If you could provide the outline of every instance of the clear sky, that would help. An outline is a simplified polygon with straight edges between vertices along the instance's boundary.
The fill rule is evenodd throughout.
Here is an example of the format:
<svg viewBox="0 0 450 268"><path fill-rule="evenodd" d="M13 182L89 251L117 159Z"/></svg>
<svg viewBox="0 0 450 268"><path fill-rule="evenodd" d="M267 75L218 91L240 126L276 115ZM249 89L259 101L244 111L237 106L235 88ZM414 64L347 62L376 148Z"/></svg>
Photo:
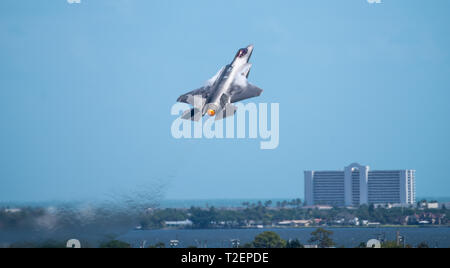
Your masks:
<svg viewBox="0 0 450 268"><path fill-rule="evenodd" d="M172 199L303 197L303 170L341 169L353 162L370 165L372 169L417 169L417 192L419 196L448 196L450 192L448 169L450 165L450 104L450 1L383 0L381 4L369 4L366 0L330 1L265 1L215 1L81 0L81 4L68 4L66 0L1 0L0 5L0 201L98 200L112 192L150 184L157 179L165 184L166 197ZM249 80L265 90L254 102L280 102L280 146L275 150L259 150L259 140L174 140L170 130L173 119L170 110L179 95L199 87L232 59L238 48L254 43L253 67Z"/></svg>

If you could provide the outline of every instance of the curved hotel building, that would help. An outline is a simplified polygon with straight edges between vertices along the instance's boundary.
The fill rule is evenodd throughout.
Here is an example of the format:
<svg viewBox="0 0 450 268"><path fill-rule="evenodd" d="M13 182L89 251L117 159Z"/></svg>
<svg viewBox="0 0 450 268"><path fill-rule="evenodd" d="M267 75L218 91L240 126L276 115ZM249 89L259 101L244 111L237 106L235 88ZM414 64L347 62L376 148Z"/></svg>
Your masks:
<svg viewBox="0 0 450 268"><path fill-rule="evenodd" d="M416 200L415 185L415 170L385 170L371 171L369 166L363 166L355 163L347 167L342 171L305 171L305 200L308 205L354 206L366 204L415 204Z"/></svg>

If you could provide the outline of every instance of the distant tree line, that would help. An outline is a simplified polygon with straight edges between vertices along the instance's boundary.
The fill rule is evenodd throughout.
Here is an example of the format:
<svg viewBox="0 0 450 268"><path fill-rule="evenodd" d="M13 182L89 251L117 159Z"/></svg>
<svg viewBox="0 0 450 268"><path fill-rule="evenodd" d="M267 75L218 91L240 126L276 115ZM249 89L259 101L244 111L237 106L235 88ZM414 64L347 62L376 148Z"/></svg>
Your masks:
<svg viewBox="0 0 450 268"><path fill-rule="evenodd" d="M286 220L302 220L321 219L320 225L334 225L337 220L344 219L348 221L355 218L372 222L377 222L383 225L393 225L418 224L414 217L419 214L425 214L436 215L442 218L440 224L450 224L450 213L445 207L438 209L396 208L376 207L373 205L364 205L355 209L351 209L335 207L329 210L322 210L309 208L305 209L299 205L302 201L294 202L280 202L281 206L271 207L272 201L266 201L265 203L259 202L254 204L244 203L244 208L226 209L218 209L214 207L206 208L193 207L189 209L157 209L150 213L143 216L140 220L140 224L144 229L159 228L164 228L164 221L180 221L188 219L193 222L193 226L189 226L189 228L203 229L208 228L235 228L246 225L250 222L255 222L262 225L269 225Z"/></svg>
<svg viewBox="0 0 450 268"><path fill-rule="evenodd" d="M450 225L450 213L444 206L440 209L414 208L388 208L363 205L355 209L340 208L336 207L329 210L322 210L302 207L302 203L300 199L290 201L278 202L275 206L272 201L252 203L244 203L242 208L218 209L214 207L205 208L193 207L189 209L175 209L171 208L161 209L156 208L137 210L118 209L109 207L100 207L91 209L87 212L63 207L51 212L47 209L30 207L21 209L15 212L11 212L6 208L0 208L0 230L31 230L42 229L51 230L58 229L79 230L94 229L99 226L106 230L110 226L121 226L124 231L139 225L144 229L156 229L165 228L165 221L183 221L188 219L194 223L186 228L204 229L211 228L238 228L253 223L267 226L286 220L305 220L320 219L319 225L334 225L337 220L344 219L348 221L355 218L383 224L401 225L408 224L417 224L416 216L421 215L439 217L437 224Z"/></svg>

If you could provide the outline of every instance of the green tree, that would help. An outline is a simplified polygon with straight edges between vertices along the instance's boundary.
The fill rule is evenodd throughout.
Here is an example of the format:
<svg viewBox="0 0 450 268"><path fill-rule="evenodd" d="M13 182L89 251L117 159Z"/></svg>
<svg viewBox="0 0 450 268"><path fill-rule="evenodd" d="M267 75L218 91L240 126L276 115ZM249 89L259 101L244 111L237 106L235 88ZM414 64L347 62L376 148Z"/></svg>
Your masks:
<svg viewBox="0 0 450 268"><path fill-rule="evenodd" d="M66 248L66 244L64 242L60 242L53 240L48 240L37 246L40 248L54 249L57 248Z"/></svg>
<svg viewBox="0 0 450 268"><path fill-rule="evenodd" d="M333 232L331 231L326 230L322 228L318 228L317 230L311 233L311 237L309 240L310 243L317 243L318 247L321 248L326 248L333 247L335 244L331 237L333 234Z"/></svg>
<svg viewBox="0 0 450 268"><path fill-rule="evenodd" d="M373 217L374 215L375 209L375 205L374 204L370 204L368 209L369 213L369 215Z"/></svg>
<svg viewBox="0 0 450 268"><path fill-rule="evenodd" d="M387 241L382 244L382 248L403 248L403 246L402 245L398 245L396 241Z"/></svg>
<svg viewBox="0 0 450 268"><path fill-rule="evenodd" d="M369 220L370 218L369 207L366 205L362 205L361 207L360 205L356 212L356 217L363 220Z"/></svg>
<svg viewBox="0 0 450 268"><path fill-rule="evenodd" d="M273 202L270 200L269 200L265 202L264 205L266 207L270 207L271 206Z"/></svg>
<svg viewBox="0 0 450 268"><path fill-rule="evenodd" d="M277 233L269 231L262 233L255 237L255 238L252 244L252 247L257 248L285 248L286 246L286 241L282 239L281 238Z"/></svg>
<svg viewBox="0 0 450 268"><path fill-rule="evenodd" d="M246 243L243 245L239 247L242 248L246 248L246 249L254 247L253 246L253 244L251 243Z"/></svg>
<svg viewBox="0 0 450 268"><path fill-rule="evenodd" d="M166 248L166 247L165 243L161 242L160 242L156 243L156 244L149 247L150 248Z"/></svg>
<svg viewBox="0 0 450 268"><path fill-rule="evenodd" d="M286 248L304 248L304 245L300 243L301 242L297 239L293 240L289 240L286 245Z"/></svg>
<svg viewBox="0 0 450 268"><path fill-rule="evenodd" d="M362 242L355 248L367 248L367 243L363 242Z"/></svg>
<svg viewBox="0 0 450 268"><path fill-rule="evenodd" d="M209 210L205 210L201 208L197 208L193 207L188 211L191 215L191 220L193 221L194 225L196 228L205 229L212 227L212 222L216 221L217 213L216 209L212 206Z"/></svg>
<svg viewBox="0 0 450 268"><path fill-rule="evenodd" d="M125 242L117 240L110 240L112 241L105 242L100 245L100 248L131 248L131 245Z"/></svg>
<svg viewBox="0 0 450 268"><path fill-rule="evenodd" d="M426 242L422 242L416 247L419 248L429 248L429 246Z"/></svg>

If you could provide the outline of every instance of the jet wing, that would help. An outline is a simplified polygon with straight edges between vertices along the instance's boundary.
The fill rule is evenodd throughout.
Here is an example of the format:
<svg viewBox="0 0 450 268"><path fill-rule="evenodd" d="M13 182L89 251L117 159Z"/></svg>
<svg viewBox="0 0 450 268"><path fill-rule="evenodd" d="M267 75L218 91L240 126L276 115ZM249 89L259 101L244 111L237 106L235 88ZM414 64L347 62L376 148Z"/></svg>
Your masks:
<svg viewBox="0 0 450 268"><path fill-rule="evenodd" d="M239 102L240 101L251 98L255 97L260 96L263 91L263 90L249 83L246 76L248 75L249 67L246 72L244 72L237 77L231 86L229 94L230 94L231 99L231 103Z"/></svg>
<svg viewBox="0 0 450 268"><path fill-rule="evenodd" d="M231 103L239 102L240 101L251 98L255 97L260 96L263 91L263 90L249 83L246 87L234 86L232 87L230 95L231 95Z"/></svg>
<svg viewBox="0 0 450 268"><path fill-rule="evenodd" d="M211 93L210 86L206 86L190 92L180 96L177 100L177 102L180 102L190 104L194 106L196 106L196 104L201 104L201 106L203 106Z"/></svg>
<svg viewBox="0 0 450 268"><path fill-rule="evenodd" d="M194 106L195 101L200 101L199 103L203 106L210 95L211 93L211 89L215 82L220 76L225 68L226 67L222 67L217 73L217 74L207 81L204 86L200 88L180 96L177 100L179 102L190 104ZM201 98L199 99L196 98Z"/></svg>

